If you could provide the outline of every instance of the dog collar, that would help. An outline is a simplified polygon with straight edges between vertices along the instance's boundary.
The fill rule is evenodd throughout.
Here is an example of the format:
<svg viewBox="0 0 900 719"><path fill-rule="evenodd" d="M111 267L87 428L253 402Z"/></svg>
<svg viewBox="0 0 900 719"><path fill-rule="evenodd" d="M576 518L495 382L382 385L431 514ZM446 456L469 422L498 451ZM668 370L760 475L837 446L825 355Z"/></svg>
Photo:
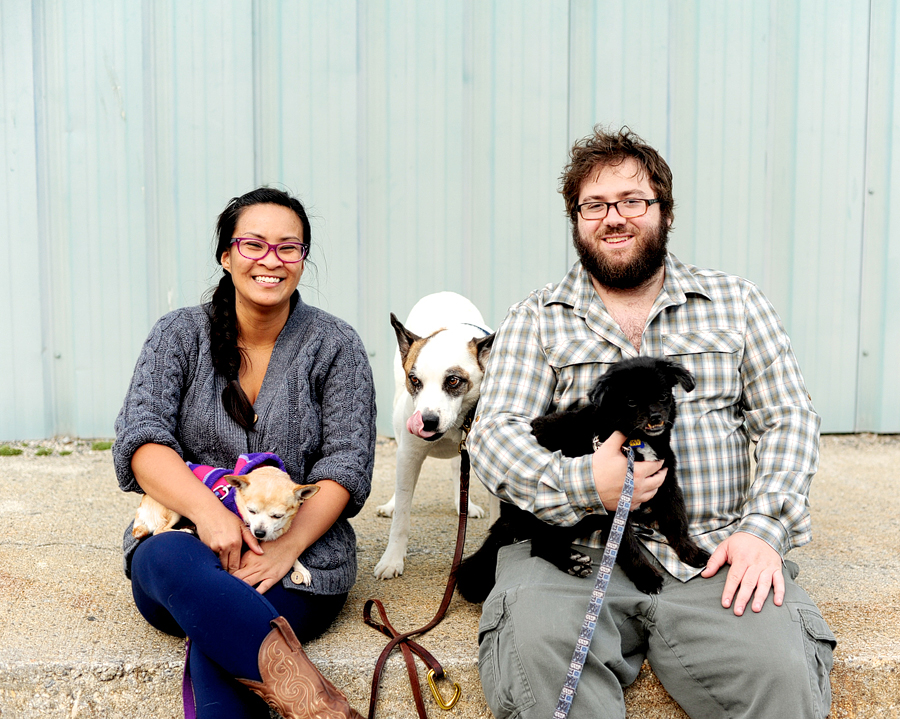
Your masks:
<svg viewBox="0 0 900 719"><path fill-rule="evenodd" d="M629 450L629 449L636 450L644 449L646 445L641 439L630 439L622 447L622 452L627 455ZM592 450L597 451L602 444L602 442L599 437L595 435L592 440Z"/></svg>
<svg viewBox="0 0 900 719"><path fill-rule="evenodd" d="M483 333L484 337L490 334L490 332L484 328L474 324L470 323L459 323L467 326L471 326L479 330Z"/></svg>

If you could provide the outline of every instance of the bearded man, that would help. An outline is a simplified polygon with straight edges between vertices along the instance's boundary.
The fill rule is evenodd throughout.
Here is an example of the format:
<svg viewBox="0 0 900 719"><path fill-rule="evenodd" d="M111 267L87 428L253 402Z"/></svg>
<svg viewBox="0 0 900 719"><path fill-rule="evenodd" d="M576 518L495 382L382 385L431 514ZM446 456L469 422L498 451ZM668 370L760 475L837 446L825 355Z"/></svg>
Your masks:
<svg viewBox="0 0 900 719"><path fill-rule="evenodd" d="M584 403L596 379L614 362L640 355L664 357L682 364L695 375L696 387L689 395L676 388L680 410L672 438L693 539L712 555L705 569L683 564L658 530L638 528L644 553L665 578L661 592L651 596L638 591L618 566L614 567L569 717L624 718L623 687L633 683L646 657L661 683L692 719L812 719L829 715L833 635L807 593L794 582L799 570L784 554L811 539L808 491L817 466L819 423L780 318L756 286L743 278L684 264L666 250L674 213L671 170L659 153L626 128L614 133L595 128L594 134L575 143L560 182L580 260L558 284L546 286L512 308L497 332L468 446L473 470L493 493L551 523L571 526L591 513L615 512L626 472L622 433L616 433L591 455L573 459L542 449L530 432L533 417ZM479 668L486 698L496 718L553 717L595 582L570 576L531 554L528 541L501 549L494 588L484 604L479 633ZM659 461L635 463L632 510L653 496L666 477ZM578 542L598 567L603 548L598 532ZM755 444L756 472L751 474L750 444Z"/></svg>

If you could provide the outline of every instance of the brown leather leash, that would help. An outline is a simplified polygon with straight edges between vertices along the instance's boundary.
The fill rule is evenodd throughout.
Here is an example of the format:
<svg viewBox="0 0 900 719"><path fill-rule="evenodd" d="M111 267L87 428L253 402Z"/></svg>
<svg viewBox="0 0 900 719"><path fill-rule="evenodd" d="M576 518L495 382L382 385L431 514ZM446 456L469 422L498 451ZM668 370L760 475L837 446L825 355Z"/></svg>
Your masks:
<svg viewBox="0 0 900 719"><path fill-rule="evenodd" d="M400 634L389 621L383 603L376 599L370 599L365 603L363 611L364 622L390 638L377 660L373 676L368 719L374 719L380 682L386 661L393 650L399 646L404 658L419 718L427 719L426 712L415 663L414 655L419 657L428 668L427 681L436 702L442 709L451 710L461 696L461 689L458 683L453 682L453 694L449 700L444 699L437 687L437 680L449 679L436 658L411 638L429 632L442 621L451 602L456 583L456 575L464 547L467 518L470 472L470 463L465 443L475 409L466 418L461 429L463 434L459 449L461 457L460 480L460 510L455 552L443 599L436 614L430 622L421 628ZM377 607L381 622L372 618L372 607Z"/></svg>

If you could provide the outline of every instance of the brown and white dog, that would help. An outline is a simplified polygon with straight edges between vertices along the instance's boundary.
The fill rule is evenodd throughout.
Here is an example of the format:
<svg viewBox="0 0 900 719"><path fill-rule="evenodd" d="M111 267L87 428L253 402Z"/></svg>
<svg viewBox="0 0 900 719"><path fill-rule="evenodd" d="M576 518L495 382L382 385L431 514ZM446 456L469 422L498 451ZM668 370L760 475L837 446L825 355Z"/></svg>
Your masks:
<svg viewBox="0 0 900 719"><path fill-rule="evenodd" d="M373 571L377 578L390 579L402 574L408 544L412 498L422 465L427 456L452 460L453 466L455 504L459 512L459 444L462 437L461 427L467 414L477 403L486 364L494 337L476 306L463 296L449 291L423 296L411 310L405 326L391 313L391 322L397 335L398 349L395 359L395 394L393 406L393 427L397 443L395 492L391 499L376 510L379 515L393 518L387 548ZM484 509L470 502L467 515L474 518L484 517Z"/></svg>

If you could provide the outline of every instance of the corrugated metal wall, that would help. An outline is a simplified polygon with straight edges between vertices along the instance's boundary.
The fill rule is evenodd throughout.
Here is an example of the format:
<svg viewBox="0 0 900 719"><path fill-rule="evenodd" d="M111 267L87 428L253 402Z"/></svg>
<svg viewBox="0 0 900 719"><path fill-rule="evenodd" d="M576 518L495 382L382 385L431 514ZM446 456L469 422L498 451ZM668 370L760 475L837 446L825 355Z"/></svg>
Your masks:
<svg viewBox="0 0 900 719"><path fill-rule="evenodd" d="M629 125L662 151L673 166L677 206L672 248L683 260L736 272L759 282L786 322L826 431L900 432L900 381L895 370L900 347L900 292L890 273L900 267L900 145L898 11L892 0L833 0L826 9L811 0L596 1L592 0L296 1L0 0L0 228L0 367L0 438L37 438L59 434L109 436L141 343L154 319L170 308L196 303L218 276L211 254L214 219L229 198L266 182L285 187L305 200L313 217L313 264L304 278L304 297L353 323L367 344L378 381L380 428L389 431L393 337L387 314L405 315L420 295L445 288L471 296L493 327L529 289L560 279L574 258L557 182L572 140L588 133L593 124Z"/></svg>

